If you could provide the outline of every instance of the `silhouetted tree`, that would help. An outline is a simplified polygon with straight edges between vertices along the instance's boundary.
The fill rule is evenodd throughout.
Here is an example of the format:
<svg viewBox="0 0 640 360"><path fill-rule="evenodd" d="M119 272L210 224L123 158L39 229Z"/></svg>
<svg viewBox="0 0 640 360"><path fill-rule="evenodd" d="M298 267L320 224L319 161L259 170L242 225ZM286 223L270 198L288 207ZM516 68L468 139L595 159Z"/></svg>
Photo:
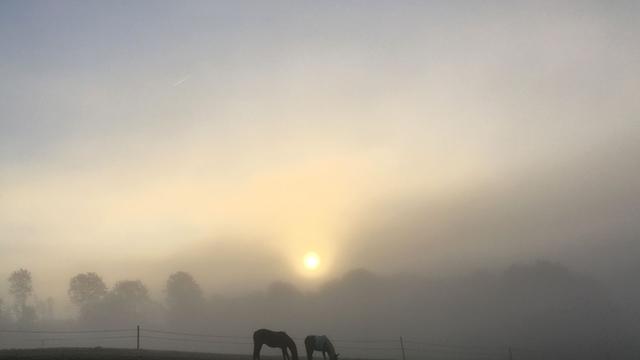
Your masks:
<svg viewBox="0 0 640 360"><path fill-rule="evenodd" d="M136 323L143 322L147 324L161 318L161 314L162 308L150 298L148 288L139 280L125 280L117 282L104 296L91 297L94 300L84 302L80 310L80 321L87 326L130 326Z"/></svg>
<svg viewBox="0 0 640 360"><path fill-rule="evenodd" d="M185 272L180 271L170 275L166 284L166 300L168 307L168 314L169 320L173 325L192 324L197 320L202 318L202 314L204 310L204 296L201 288L190 274Z"/></svg>
<svg viewBox="0 0 640 360"><path fill-rule="evenodd" d="M203 293L200 287L192 276L188 273L180 271L170 275L166 284L167 302L170 307L190 306L203 300Z"/></svg>
<svg viewBox="0 0 640 360"><path fill-rule="evenodd" d="M3 298L0 298L0 326L8 321L7 316L6 310L5 309L4 302Z"/></svg>
<svg viewBox="0 0 640 360"><path fill-rule="evenodd" d="M14 298L14 313L19 324L26 325L33 323L35 320L35 309L27 303L29 297L33 294L33 290L31 273L27 270L22 268L15 271L9 276L9 292Z"/></svg>
<svg viewBox="0 0 640 360"><path fill-rule="evenodd" d="M52 320L54 316L54 300L52 297L48 297L44 300L36 299L36 311L38 319L43 320Z"/></svg>
<svg viewBox="0 0 640 360"><path fill-rule="evenodd" d="M68 292L71 302L78 306L83 307L90 303L96 302L102 299L107 293L107 288L101 277L95 273L91 272L76 275L70 280Z"/></svg>
<svg viewBox="0 0 640 360"><path fill-rule="evenodd" d="M110 299L115 300L131 308L135 308L140 305L150 300L147 287L139 280L125 280L123 281L118 281L109 294Z"/></svg>
<svg viewBox="0 0 640 360"><path fill-rule="evenodd" d="M28 298L33 292L32 281L31 273L25 269L20 269L15 271L10 275L8 280L10 285L9 292L13 296L16 303L21 305L25 304Z"/></svg>
<svg viewBox="0 0 640 360"><path fill-rule="evenodd" d="M107 315L117 321L123 321L140 320L144 315L146 308L151 302L147 287L139 280L125 280L123 281L118 281L104 299L102 310Z"/></svg>

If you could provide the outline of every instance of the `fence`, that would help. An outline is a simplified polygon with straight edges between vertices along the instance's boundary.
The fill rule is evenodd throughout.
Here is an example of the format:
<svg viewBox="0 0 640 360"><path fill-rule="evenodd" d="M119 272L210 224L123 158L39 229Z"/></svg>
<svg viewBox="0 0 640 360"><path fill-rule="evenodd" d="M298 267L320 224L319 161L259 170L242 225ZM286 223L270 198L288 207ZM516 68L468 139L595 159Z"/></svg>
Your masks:
<svg viewBox="0 0 640 360"><path fill-rule="evenodd" d="M9 345L15 348L17 343L22 348L74 346L79 347L107 347L164 350L198 351L216 353L236 353L251 354L253 344L250 336L210 334L156 329L137 326L137 328L85 330L0 330L0 347L5 348ZM404 360L425 359L453 359L504 360L545 358L538 350L507 347L491 347L433 342L410 338L399 337L395 339L331 339L341 357L353 358L400 359ZM293 337L300 344L305 339ZM265 347L263 351L269 353L270 349ZM274 355L281 353L272 350ZM302 356L305 350L299 350Z"/></svg>

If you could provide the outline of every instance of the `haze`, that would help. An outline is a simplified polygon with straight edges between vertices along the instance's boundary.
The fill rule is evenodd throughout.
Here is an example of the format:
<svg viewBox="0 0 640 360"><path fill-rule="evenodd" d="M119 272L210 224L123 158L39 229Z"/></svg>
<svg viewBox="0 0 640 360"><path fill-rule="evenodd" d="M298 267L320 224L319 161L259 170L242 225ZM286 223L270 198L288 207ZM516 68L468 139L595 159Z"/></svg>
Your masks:
<svg viewBox="0 0 640 360"><path fill-rule="evenodd" d="M76 319L79 311L68 298L69 279L78 273L97 272L110 287L121 279L142 280L158 302L163 302L167 277L178 270L191 274L203 289L212 325L181 325L185 330L226 328L237 335L263 325L303 332L317 329L349 338L410 335L502 346L512 341L525 347L562 348L563 354L637 356L637 338L640 292L635 281L640 253L640 46L639 3L631 1L505 2L410 1L236 2L107 1L103 2L3 1L0 5L0 295L11 304L6 278L16 269L31 270L36 297L55 299L54 319ZM273 311L262 319L254 302L279 295L295 303L296 316ZM557 344L543 336L551 325L563 334ZM605 323L621 345L616 347L600 333ZM337 318L310 316L314 303ZM524 331L520 320L538 316L544 319ZM226 303L245 304L227 312L219 309ZM556 309L582 309L563 318ZM533 310L523 303L549 304ZM577 320L598 315L598 320L583 323ZM308 267L310 251L318 257Z"/></svg>

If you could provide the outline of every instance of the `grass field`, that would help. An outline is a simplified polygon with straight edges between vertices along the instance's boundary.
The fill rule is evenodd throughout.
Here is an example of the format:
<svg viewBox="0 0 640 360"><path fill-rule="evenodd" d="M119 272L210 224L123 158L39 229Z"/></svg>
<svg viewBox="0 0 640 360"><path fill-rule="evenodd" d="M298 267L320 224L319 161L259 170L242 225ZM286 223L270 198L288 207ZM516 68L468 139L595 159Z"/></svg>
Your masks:
<svg viewBox="0 0 640 360"><path fill-rule="evenodd" d="M160 360L243 360L252 359L250 354L242 355L220 354L156 350L140 350L105 348L40 348L38 349L0 350L0 359L41 360L39 359L56 360L131 360L137 359ZM281 357L269 356L262 356L261 358L267 360L272 360L281 359Z"/></svg>

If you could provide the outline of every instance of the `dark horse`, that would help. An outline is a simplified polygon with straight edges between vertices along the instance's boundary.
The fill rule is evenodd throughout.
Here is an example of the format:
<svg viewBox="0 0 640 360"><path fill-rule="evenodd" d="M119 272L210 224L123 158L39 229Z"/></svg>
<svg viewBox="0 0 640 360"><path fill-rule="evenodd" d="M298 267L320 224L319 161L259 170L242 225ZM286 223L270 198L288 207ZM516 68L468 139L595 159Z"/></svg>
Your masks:
<svg viewBox="0 0 640 360"><path fill-rule="evenodd" d="M254 345L253 360L259 360L260 356L260 351L263 345L266 345L273 348L281 348L284 360L298 360L297 347L293 339L284 332L280 331L273 331L266 329L260 329L255 331L253 335ZM287 352L287 348L291 353L291 358Z"/></svg>
<svg viewBox="0 0 640 360"><path fill-rule="evenodd" d="M310 335L305 338L305 346L308 360L312 360L313 352L316 351L321 351L325 360L326 360L326 355L328 352L330 360L337 360L339 355L335 352L335 348L328 338L324 335L319 336L315 335Z"/></svg>

